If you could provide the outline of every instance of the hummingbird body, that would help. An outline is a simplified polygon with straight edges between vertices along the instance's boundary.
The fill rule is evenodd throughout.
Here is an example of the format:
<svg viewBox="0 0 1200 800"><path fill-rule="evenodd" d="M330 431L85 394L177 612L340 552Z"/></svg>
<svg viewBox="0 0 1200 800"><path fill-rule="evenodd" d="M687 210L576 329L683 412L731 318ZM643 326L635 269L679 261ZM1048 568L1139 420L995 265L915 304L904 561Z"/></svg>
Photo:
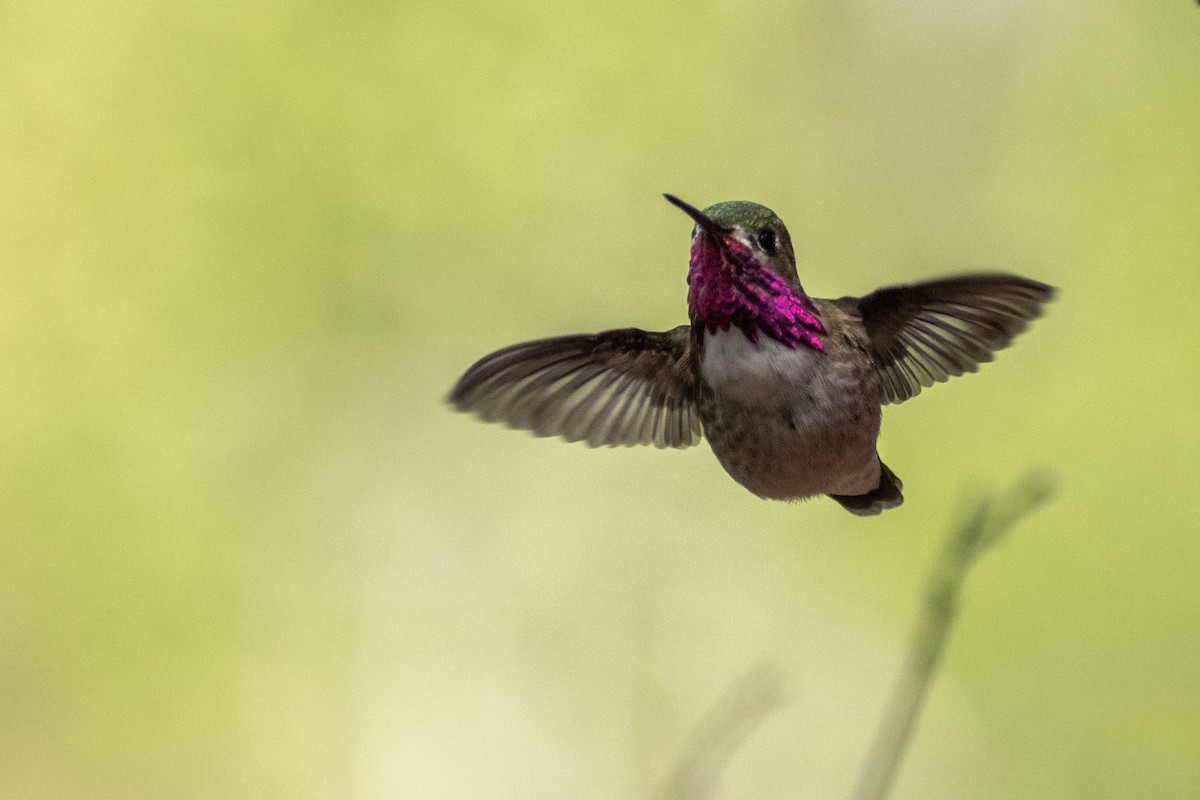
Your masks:
<svg viewBox="0 0 1200 800"><path fill-rule="evenodd" d="M902 484L877 455L882 404L905 401L929 385L972 370L1011 341L1054 293L1050 286L1012 275L973 275L881 289L863 298L815 299L807 296L798 280L789 232L776 215L764 206L740 201L720 203L702 211L667 195L696 222L688 275L689 324L661 333L624 329L517 344L484 357L463 375L449 397L456 407L542 435L556 435L594 445L654 444L659 447L688 447L707 437L720 465L739 483L762 498L794 501L827 493L854 514L871 515L902 504Z"/></svg>
<svg viewBox="0 0 1200 800"><path fill-rule="evenodd" d="M824 353L803 347L791 348L765 336L755 343L736 329L705 335L700 375L706 389L698 405L704 432L719 462L736 481L763 498L792 501L822 494L864 494L879 485L880 467L875 445L881 417L878 382L866 353L848 338L844 327L829 324Z"/></svg>

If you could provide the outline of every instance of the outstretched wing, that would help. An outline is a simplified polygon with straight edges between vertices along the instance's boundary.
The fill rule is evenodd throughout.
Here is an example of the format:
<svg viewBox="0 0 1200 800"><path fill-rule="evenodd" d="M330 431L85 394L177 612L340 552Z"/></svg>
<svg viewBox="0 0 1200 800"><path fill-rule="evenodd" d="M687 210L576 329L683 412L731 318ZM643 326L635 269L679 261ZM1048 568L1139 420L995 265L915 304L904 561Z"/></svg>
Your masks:
<svg viewBox="0 0 1200 800"><path fill-rule="evenodd" d="M898 403L917 395L922 388L977 369L979 364L993 359L993 353L1009 345L1054 295L1053 287L1014 275L982 273L908 285L883 288L857 301L882 383L885 403Z"/></svg>
<svg viewBox="0 0 1200 800"><path fill-rule="evenodd" d="M569 441L586 441L589 446L651 444L660 447L684 448L700 442L701 426L696 406L696 391L688 325L665 332L648 332L633 328L608 331L592 335L565 336L517 344L485 356L466 371L448 397L457 410L474 412L487 422L500 422L544 436L561 436Z"/></svg>

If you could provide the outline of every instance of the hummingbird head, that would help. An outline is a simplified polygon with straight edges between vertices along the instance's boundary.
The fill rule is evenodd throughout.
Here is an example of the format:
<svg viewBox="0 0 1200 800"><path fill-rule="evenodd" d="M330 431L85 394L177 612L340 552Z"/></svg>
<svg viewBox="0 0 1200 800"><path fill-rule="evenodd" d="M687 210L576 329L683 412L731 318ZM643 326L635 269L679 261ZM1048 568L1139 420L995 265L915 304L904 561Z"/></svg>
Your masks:
<svg viewBox="0 0 1200 800"><path fill-rule="evenodd" d="M760 331L793 348L802 343L818 351L825 350L821 335L825 332L812 303L803 290L797 276L793 246L787 228L774 212L759 204L743 201L728 201L715 204L701 211L671 195L665 195L666 199L689 215L695 222L688 278L689 288L689 314L693 323L713 333L736 324L751 341L757 342Z"/></svg>
<svg viewBox="0 0 1200 800"><path fill-rule="evenodd" d="M707 207L699 214L716 225L709 226L708 230L718 227L727 235L735 238L751 251L757 264L771 271L791 284L799 285L794 251L789 232L783 222L771 209L755 203L744 201L726 201ZM694 231L694 238L703 230L699 221Z"/></svg>

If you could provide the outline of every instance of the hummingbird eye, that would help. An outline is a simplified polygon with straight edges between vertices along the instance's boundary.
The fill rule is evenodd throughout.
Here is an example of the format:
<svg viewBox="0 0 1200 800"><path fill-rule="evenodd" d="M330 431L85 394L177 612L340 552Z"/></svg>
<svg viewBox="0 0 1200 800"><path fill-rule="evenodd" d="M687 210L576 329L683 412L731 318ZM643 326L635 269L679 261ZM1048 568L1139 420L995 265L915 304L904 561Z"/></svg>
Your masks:
<svg viewBox="0 0 1200 800"><path fill-rule="evenodd" d="M760 247L769 255L774 255L776 248L776 237L774 231L768 228L765 228L758 232L757 240Z"/></svg>

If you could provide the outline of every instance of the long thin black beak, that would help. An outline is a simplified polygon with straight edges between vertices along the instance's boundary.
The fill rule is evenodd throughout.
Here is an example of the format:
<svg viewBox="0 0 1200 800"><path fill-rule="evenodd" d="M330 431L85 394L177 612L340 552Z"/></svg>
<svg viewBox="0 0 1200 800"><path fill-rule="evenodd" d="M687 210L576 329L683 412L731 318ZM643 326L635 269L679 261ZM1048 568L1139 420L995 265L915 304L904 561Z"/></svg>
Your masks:
<svg viewBox="0 0 1200 800"><path fill-rule="evenodd" d="M730 232L730 229L723 227L695 207L670 194L664 194L665 199L688 214L704 232L718 240L724 235Z"/></svg>

